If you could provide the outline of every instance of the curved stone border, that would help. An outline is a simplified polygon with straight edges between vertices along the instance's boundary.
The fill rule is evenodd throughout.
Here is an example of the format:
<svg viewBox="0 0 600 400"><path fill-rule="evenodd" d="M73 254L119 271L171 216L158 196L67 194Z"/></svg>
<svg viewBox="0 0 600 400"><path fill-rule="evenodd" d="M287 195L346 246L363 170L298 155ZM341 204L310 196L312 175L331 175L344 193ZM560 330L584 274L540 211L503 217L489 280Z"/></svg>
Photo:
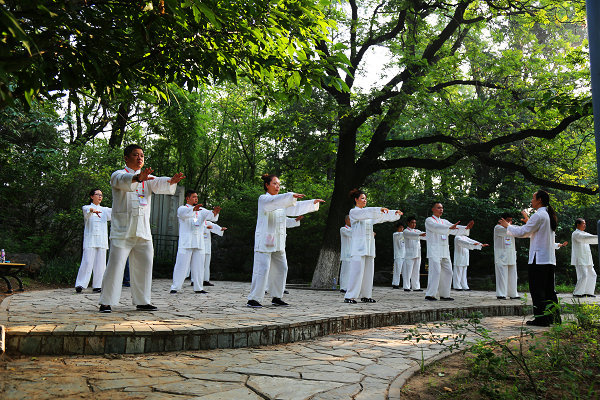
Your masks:
<svg viewBox="0 0 600 400"><path fill-rule="evenodd" d="M120 331L97 330L95 326L58 326L50 332L39 327L23 327L6 331L6 350L8 354L41 355L68 355L81 354L92 355L112 353L121 354L137 354L141 353L250 347L290 343L347 331L398 325L406 325L443 320L446 314L459 318L465 317L474 312L480 312L486 317L523 315L531 306L521 305L510 305L478 306L459 308L450 308L410 311L384 312L317 319L291 324L260 325L225 329L209 329L190 325L171 326L167 329L136 330L135 327Z"/></svg>

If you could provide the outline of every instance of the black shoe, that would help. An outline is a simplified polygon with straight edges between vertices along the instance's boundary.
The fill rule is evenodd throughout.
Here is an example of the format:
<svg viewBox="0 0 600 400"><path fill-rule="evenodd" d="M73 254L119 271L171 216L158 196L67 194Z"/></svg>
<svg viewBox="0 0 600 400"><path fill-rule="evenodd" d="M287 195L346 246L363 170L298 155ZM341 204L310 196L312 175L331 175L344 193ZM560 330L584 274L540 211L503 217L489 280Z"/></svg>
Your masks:
<svg viewBox="0 0 600 400"><path fill-rule="evenodd" d="M411 292L411 290L409 289L404 289L405 292Z"/></svg>
<svg viewBox="0 0 600 400"><path fill-rule="evenodd" d="M346 293L347 291L344 289L340 289L341 294L342 293Z"/></svg>
<svg viewBox="0 0 600 400"><path fill-rule="evenodd" d="M423 289L415 289L412 291L419 292L423 292Z"/></svg>
<svg viewBox="0 0 600 400"><path fill-rule="evenodd" d="M283 293L285 294L289 294L289 291L285 290L284 291Z"/></svg>
<svg viewBox="0 0 600 400"><path fill-rule="evenodd" d="M521 299L521 297L519 296L515 297L511 297L509 298L513 300L517 299Z"/></svg>
<svg viewBox="0 0 600 400"><path fill-rule="evenodd" d="M76 293L81 293L83 289L81 286L77 286L76 289L75 287Z"/></svg>
<svg viewBox="0 0 600 400"><path fill-rule="evenodd" d="M190 286L193 286L194 285L193 280L190 284Z"/></svg>
<svg viewBox="0 0 600 400"><path fill-rule="evenodd" d="M103 305L101 304L99 308L99 312L104 313L111 313L111 306L109 305Z"/></svg>
<svg viewBox="0 0 600 400"><path fill-rule="evenodd" d="M469 289L462 289L465 291L471 291L470 287Z"/></svg>
<svg viewBox="0 0 600 400"><path fill-rule="evenodd" d="M247 307L258 308L264 307L257 301L255 300L248 300L247 305Z"/></svg>
<svg viewBox="0 0 600 400"><path fill-rule="evenodd" d="M178 293L177 290L172 290L171 289L170 294L174 294Z"/></svg>
<svg viewBox="0 0 600 400"><path fill-rule="evenodd" d="M344 301L346 303L353 304L357 304L357 301L353 299L351 299L345 298Z"/></svg>
<svg viewBox="0 0 600 400"><path fill-rule="evenodd" d="M431 301L437 301L438 299L432 296L426 296L425 299Z"/></svg>
<svg viewBox="0 0 600 400"><path fill-rule="evenodd" d="M272 305L277 306L288 306L290 305L279 298L273 297L272 300Z"/></svg>
<svg viewBox="0 0 600 400"><path fill-rule="evenodd" d="M595 298L596 296L592 294L586 294L585 297L588 297Z"/></svg>
<svg viewBox="0 0 600 400"><path fill-rule="evenodd" d="M136 309L138 310L145 311L156 311L158 308L155 306L150 304L146 304L144 305L136 305Z"/></svg>
<svg viewBox="0 0 600 400"><path fill-rule="evenodd" d="M450 297L441 297L440 295L440 300L445 301L454 301L454 298Z"/></svg>
<svg viewBox="0 0 600 400"><path fill-rule="evenodd" d="M585 295L581 295L573 294L573 297L576 298L581 298L586 297Z"/></svg>
<svg viewBox="0 0 600 400"><path fill-rule="evenodd" d="M214 286L214 284L208 281L204 281L203 284L203 286Z"/></svg>
<svg viewBox="0 0 600 400"><path fill-rule="evenodd" d="M395 289L400 289L400 286L396 285L392 285L392 288Z"/></svg>
<svg viewBox="0 0 600 400"><path fill-rule="evenodd" d="M121 285L124 287L130 287L130 283L129 282L125 282Z"/></svg>
<svg viewBox="0 0 600 400"><path fill-rule="evenodd" d="M526 325L531 326L536 326L547 327L551 324L549 322L537 320L535 319L533 320L526 321Z"/></svg>
<svg viewBox="0 0 600 400"><path fill-rule="evenodd" d="M195 293L200 294L204 294L208 293L208 292L204 290L199 290L201 291L195 291Z"/></svg>
<svg viewBox="0 0 600 400"><path fill-rule="evenodd" d="M366 303L376 303L376 300L375 300L371 298L369 298L363 297L362 299L361 297L361 302Z"/></svg>
<svg viewBox="0 0 600 400"><path fill-rule="evenodd" d="M462 291L463 289L454 288L451 290L458 291Z"/></svg>
<svg viewBox="0 0 600 400"><path fill-rule="evenodd" d="M100 288L94 288L93 287L92 292L97 293L99 293L103 290Z"/></svg>
<svg viewBox="0 0 600 400"><path fill-rule="evenodd" d="M502 300L506 300L506 297L502 296L497 296L497 299Z"/></svg>

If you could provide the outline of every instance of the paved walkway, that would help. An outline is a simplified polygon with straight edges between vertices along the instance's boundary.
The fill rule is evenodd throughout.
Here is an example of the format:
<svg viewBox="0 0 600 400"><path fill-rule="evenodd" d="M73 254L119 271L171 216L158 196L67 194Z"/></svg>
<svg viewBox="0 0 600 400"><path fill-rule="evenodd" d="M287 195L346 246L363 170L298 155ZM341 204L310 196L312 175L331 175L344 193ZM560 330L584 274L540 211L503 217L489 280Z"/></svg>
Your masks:
<svg viewBox="0 0 600 400"><path fill-rule="evenodd" d="M354 399L361 400L396 399L400 397L400 388L408 377L418 370L423 359L428 363L440 355L441 347L426 341L418 342L405 340L406 330L414 326L397 326L393 327L354 331L291 344L239 349L223 349L162 354L52 357L48 356L24 357L0 362L0 399L40 399L68 398L105 399L109 398L128 399L281 399ZM483 325L500 337L517 336L523 321L522 317L484 318ZM310 297L310 293L294 293L289 300ZM450 333L448 328L435 331L443 335ZM385 289L378 289L379 298L383 298ZM388 296L400 296L393 292Z"/></svg>
<svg viewBox="0 0 600 400"><path fill-rule="evenodd" d="M143 353L167 351L249 347L293 342L353 330L440 320L446 312L459 316L478 310L488 316L521 315L523 304L520 300L497 300L493 292L453 292L454 302L432 302L424 300L424 292L406 292L385 287L375 287L373 296L378 302L373 304L345 304L340 292L291 289L284 299L290 303L290 307L270 306L270 298L266 297L264 303L269 305L260 309L252 309L245 306L250 284L237 282L216 282L214 287L207 288L209 294L195 294L189 285L177 294L169 294L170 280L154 280L153 285L152 301L159 309L154 312L139 312L131 304L130 289L124 288L120 306L114 306L111 315L97 312L99 295L88 290L81 294L76 294L73 288L19 293L5 299L0 306L0 324L6 327L6 348L9 353L33 354L76 354Z"/></svg>

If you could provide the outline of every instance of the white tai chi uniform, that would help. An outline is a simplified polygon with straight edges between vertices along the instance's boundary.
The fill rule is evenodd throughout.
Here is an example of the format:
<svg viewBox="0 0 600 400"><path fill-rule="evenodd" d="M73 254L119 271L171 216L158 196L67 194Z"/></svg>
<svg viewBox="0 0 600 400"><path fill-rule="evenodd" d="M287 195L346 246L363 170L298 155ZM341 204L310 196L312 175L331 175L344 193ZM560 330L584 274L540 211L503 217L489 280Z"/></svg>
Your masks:
<svg viewBox="0 0 600 400"><path fill-rule="evenodd" d="M576 229L572 234L572 247L571 264L575 266L577 275L577 282L573 294L576 295L593 295L595 290L596 281L597 275L594 269L592 255L590 248L590 244L598 244L598 236Z"/></svg>
<svg viewBox="0 0 600 400"><path fill-rule="evenodd" d="M194 206L189 204L178 207L177 215L179 223L179 234L178 251L173 273L173 282L171 286L171 290L178 291L182 289L182 285L190 270L194 284L194 291L199 291L203 290L203 280L205 264L205 243L204 239L205 223L207 219L212 221L218 218L211 210L201 209L194 211Z"/></svg>
<svg viewBox="0 0 600 400"><path fill-rule="evenodd" d="M378 223L396 221L401 217L396 214L396 210L389 210L388 213L382 213L380 207L363 207L365 208L354 207L349 213L352 228L351 249L351 264L347 291L345 295L345 299L366 298L372 298L372 293L374 269L375 245L375 241L373 229L373 225Z"/></svg>
<svg viewBox="0 0 600 400"><path fill-rule="evenodd" d="M393 235L394 264L393 267L393 275L392 286L400 286L400 279L402 272L402 268L405 255L405 242L403 232L394 232Z"/></svg>
<svg viewBox="0 0 600 400"><path fill-rule="evenodd" d="M500 225L494 226L494 253L496 284L496 297L508 297L512 298L519 297L517 290L517 274L515 238L507 234L507 229Z"/></svg>
<svg viewBox="0 0 600 400"><path fill-rule="evenodd" d="M174 194L178 185L169 183L170 177L160 177L140 183L132 181L133 176L140 172L126 168L114 172L111 177L112 199L111 241L109 258L102 284L102 291L99 303L103 305L117 305L121 294L123 275L126 261L129 256L130 278L133 305L142 305L151 304L151 292L153 257L153 248L150 223L151 200L153 194Z"/></svg>
<svg viewBox="0 0 600 400"><path fill-rule="evenodd" d="M405 289L420 290L420 277L421 251L421 240L426 240L426 237L421 236L424 232L417 229L405 228L404 232L405 252L402 270L403 280L403 288Z"/></svg>
<svg viewBox="0 0 600 400"><path fill-rule="evenodd" d="M450 292L452 281L452 263L450 257L449 244L448 235L459 235L468 236L470 232L465 226L457 225L455 229L449 229L453 224L447 220L433 216L427 218L425 222L427 242L427 256L429 261L428 282L426 296L437 297L439 291L440 297L450 297Z"/></svg>
<svg viewBox="0 0 600 400"><path fill-rule="evenodd" d="M205 229L203 234L204 240L205 254L204 269L203 282L210 282L210 267L212 251L212 238L211 234L216 234L219 236L223 236L224 232L219 225L212 223L205 223ZM212 226L212 228L208 230L208 226Z"/></svg>
<svg viewBox="0 0 600 400"><path fill-rule="evenodd" d="M478 242L465 236L457 235L454 241L454 258L453 281L453 289L469 290L467 282L467 269L469 265L469 250L481 250L482 246L481 243L477 244Z"/></svg>
<svg viewBox="0 0 600 400"><path fill-rule="evenodd" d="M341 265L339 282L341 290L347 290L349 276L351 257L351 240L352 228L346 224L345 226L340 228L341 248L340 255Z"/></svg>
<svg viewBox="0 0 600 400"><path fill-rule="evenodd" d="M270 293L273 297L281 299L284 291L288 268L285 251L286 235L286 228L299 226L300 222L286 216L298 216L319 210L319 203L313 200L299 201L293 197L293 192L282 194L273 195L266 193L258 198L258 213L255 234L254 261L251 288L248 300L254 300L260 303L263 299L268 283Z"/></svg>
<svg viewBox="0 0 600 400"><path fill-rule="evenodd" d="M108 233L107 222L111 220L111 208L93 204L82 206L85 224L84 229L83 254L81 263L76 280L75 287L87 288L93 271L93 277L92 288L101 288L102 280L106 266L106 252L108 249ZM100 214L92 213L90 210L100 211Z"/></svg>

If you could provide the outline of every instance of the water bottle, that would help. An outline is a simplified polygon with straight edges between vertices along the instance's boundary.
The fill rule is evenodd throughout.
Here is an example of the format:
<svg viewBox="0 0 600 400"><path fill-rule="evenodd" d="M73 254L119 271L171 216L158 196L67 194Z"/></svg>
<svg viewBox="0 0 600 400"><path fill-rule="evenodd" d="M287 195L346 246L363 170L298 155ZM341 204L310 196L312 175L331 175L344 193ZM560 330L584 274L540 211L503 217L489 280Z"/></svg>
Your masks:
<svg viewBox="0 0 600 400"><path fill-rule="evenodd" d="M332 289L335 290L337 289L337 278L333 278L333 284Z"/></svg>
<svg viewBox="0 0 600 400"><path fill-rule="evenodd" d="M5 250L3 249L1 249L0 252L0 263L5 263L5 258L6 258L5 254Z"/></svg>

